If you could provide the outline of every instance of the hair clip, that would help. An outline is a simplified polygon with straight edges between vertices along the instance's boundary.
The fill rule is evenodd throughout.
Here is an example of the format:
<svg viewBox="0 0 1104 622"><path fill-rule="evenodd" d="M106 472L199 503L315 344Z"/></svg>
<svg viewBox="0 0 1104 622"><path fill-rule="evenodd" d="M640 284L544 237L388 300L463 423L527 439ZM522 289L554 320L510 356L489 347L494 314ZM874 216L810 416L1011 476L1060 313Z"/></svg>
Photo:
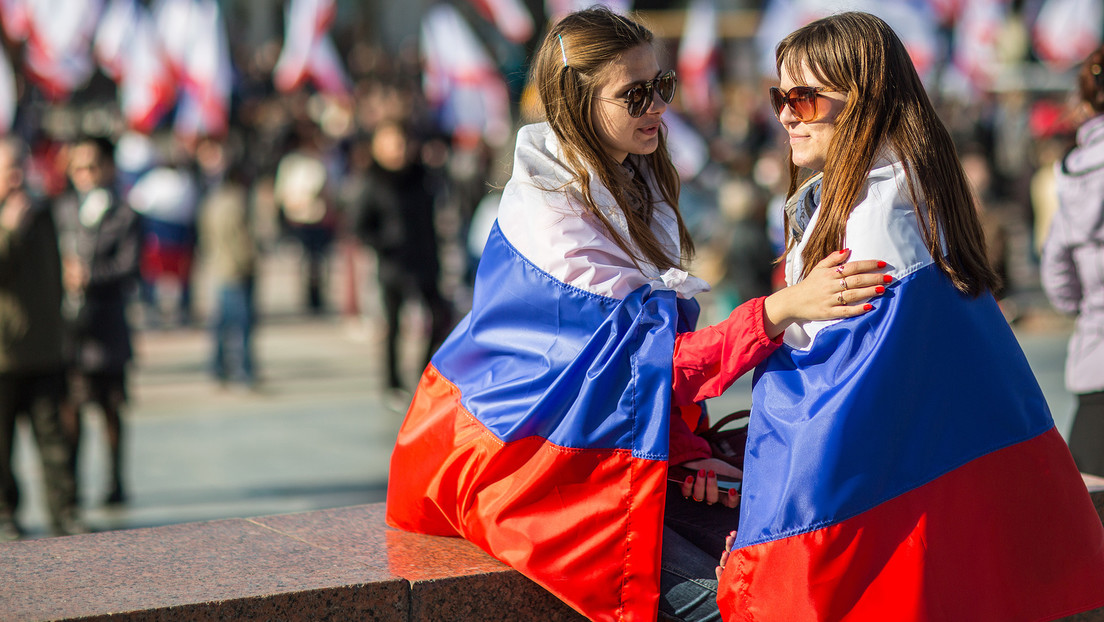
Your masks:
<svg viewBox="0 0 1104 622"><path fill-rule="evenodd" d="M557 35L561 49L562 57L564 66L568 66L568 62L563 40L562 37L562 33Z"/></svg>

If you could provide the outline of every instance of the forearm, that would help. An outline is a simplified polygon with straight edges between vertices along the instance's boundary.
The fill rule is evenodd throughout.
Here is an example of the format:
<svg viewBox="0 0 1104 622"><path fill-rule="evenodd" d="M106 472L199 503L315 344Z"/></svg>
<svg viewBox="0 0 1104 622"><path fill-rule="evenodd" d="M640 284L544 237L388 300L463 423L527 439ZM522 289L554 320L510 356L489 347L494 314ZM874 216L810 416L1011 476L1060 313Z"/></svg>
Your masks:
<svg viewBox="0 0 1104 622"><path fill-rule="evenodd" d="M764 298L756 298L739 306L722 322L699 330L678 335L675 345L673 389L676 406L689 404L720 395L739 377L753 368L775 350L781 341L769 338L765 327Z"/></svg>

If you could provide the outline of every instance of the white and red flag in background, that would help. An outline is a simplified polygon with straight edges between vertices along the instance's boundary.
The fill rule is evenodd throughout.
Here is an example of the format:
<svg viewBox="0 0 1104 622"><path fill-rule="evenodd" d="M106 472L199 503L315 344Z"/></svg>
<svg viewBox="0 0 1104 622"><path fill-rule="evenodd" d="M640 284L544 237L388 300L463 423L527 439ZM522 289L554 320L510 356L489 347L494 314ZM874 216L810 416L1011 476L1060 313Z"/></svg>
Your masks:
<svg viewBox="0 0 1104 622"><path fill-rule="evenodd" d="M191 140L201 136L216 136L224 134L228 128L233 74L226 29L216 0L163 0L156 5L153 13L159 36L176 79L179 96L178 106L174 120L174 132L183 139Z"/></svg>
<svg viewBox="0 0 1104 622"><path fill-rule="evenodd" d="M431 8L424 17L421 28L421 47L424 66L423 89L428 102L436 108L441 125L457 138L481 137L491 146L501 146L508 138L512 130L508 88L497 67L476 36L456 9L450 5L442 4Z"/></svg>
<svg viewBox="0 0 1104 622"><path fill-rule="evenodd" d="M955 24L953 36L953 65L976 87L985 88L993 83L1000 67L1000 62L998 46L1001 33L1007 14L1007 3L1003 0L975 0L964 5Z"/></svg>
<svg viewBox="0 0 1104 622"><path fill-rule="evenodd" d="M5 33L11 41L25 41L29 33L30 15L30 0L0 0L0 19Z"/></svg>
<svg viewBox="0 0 1104 622"><path fill-rule="evenodd" d="M310 81L323 93L344 97L350 96L351 82L346 73L336 48L328 33L336 14L336 7L333 0L291 0L285 10L285 40L276 64L273 78L276 89L285 93L295 91Z"/></svg>
<svg viewBox="0 0 1104 622"><path fill-rule="evenodd" d="M1032 32L1035 49L1039 58L1055 70L1064 70L1081 62L1100 45L1104 34L1104 3L1100 0L1045 0L1039 12Z"/></svg>
<svg viewBox="0 0 1104 622"><path fill-rule="evenodd" d="M478 10L481 15L493 23L500 32L509 40L515 43L525 43L533 36L535 27L532 16L529 11L521 0L470 0L471 4Z"/></svg>
<svg viewBox="0 0 1104 622"><path fill-rule="evenodd" d="M120 106L128 127L142 133L150 133L174 104L176 96L175 78L160 42L152 16L146 8L131 0L111 0L98 26L93 46L94 55L104 73L116 82Z"/></svg>
<svg viewBox="0 0 1104 622"><path fill-rule="evenodd" d="M25 0L12 6L15 10L11 27L16 34L23 34L26 42L24 64L28 76L51 100L62 100L87 83L95 68L91 55L91 42L102 8L102 0Z"/></svg>
<svg viewBox="0 0 1104 622"><path fill-rule="evenodd" d="M719 66L718 28L716 0L692 0L687 12L686 19L678 52L677 71L680 96L683 108L691 116L710 118L717 112L720 103L718 70Z"/></svg>

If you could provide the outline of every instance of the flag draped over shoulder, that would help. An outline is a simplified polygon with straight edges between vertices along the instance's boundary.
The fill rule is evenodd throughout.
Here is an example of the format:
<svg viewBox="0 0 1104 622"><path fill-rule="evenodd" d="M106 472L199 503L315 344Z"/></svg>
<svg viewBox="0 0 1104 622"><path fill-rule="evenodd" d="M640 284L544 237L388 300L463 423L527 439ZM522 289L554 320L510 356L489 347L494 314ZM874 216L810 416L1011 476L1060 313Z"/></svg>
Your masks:
<svg viewBox="0 0 1104 622"><path fill-rule="evenodd" d="M905 188L904 170L897 164L874 169L867 197L849 219L846 242L855 258L885 258L897 278L868 314L842 321L810 323L787 332L786 344L756 370L739 533L721 583L719 599L726 620L795 620L998 621L1051 619L1104 605L1104 529L1028 364L992 296L964 297L936 267L921 242L913 208L902 203L896 187Z"/></svg>
<svg viewBox="0 0 1104 622"><path fill-rule="evenodd" d="M652 281L616 257L621 252L583 217L554 208L556 193L539 190L556 177L553 135L543 123L521 130L514 177L505 189L498 222L492 230L479 265L472 310L438 351L424 374L397 440L391 464L386 517L392 526L430 534L462 536L525 574L586 616L596 620L655 620L658 605L659 565L671 408L672 357L676 333L691 329L697 315L697 303L679 296L696 278L668 273ZM559 243L579 251L569 254Z"/></svg>

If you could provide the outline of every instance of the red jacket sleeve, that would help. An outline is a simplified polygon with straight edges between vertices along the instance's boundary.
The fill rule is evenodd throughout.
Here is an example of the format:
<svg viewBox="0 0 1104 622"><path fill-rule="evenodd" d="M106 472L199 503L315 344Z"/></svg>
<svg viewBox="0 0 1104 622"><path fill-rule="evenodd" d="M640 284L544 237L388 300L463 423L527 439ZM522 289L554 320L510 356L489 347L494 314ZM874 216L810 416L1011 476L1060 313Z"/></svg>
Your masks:
<svg viewBox="0 0 1104 622"><path fill-rule="evenodd" d="M693 419L701 415L701 408L696 403L682 407L676 406L672 408L670 427L668 461L674 466L688 461L712 457L711 449L707 441L693 432L686 420L688 416Z"/></svg>
<svg viewBox="0 0 1104 622"><path fill-rule="evenodd" d="M737 378L753 368L775 350L781 343L781 335L775 340L769 339L765 332L763 307L765 296L748 301L734 309L728 318L716 324L696 331L684 333L677 336L674 349L673 406L684 406L721 395Z"/></svg>

